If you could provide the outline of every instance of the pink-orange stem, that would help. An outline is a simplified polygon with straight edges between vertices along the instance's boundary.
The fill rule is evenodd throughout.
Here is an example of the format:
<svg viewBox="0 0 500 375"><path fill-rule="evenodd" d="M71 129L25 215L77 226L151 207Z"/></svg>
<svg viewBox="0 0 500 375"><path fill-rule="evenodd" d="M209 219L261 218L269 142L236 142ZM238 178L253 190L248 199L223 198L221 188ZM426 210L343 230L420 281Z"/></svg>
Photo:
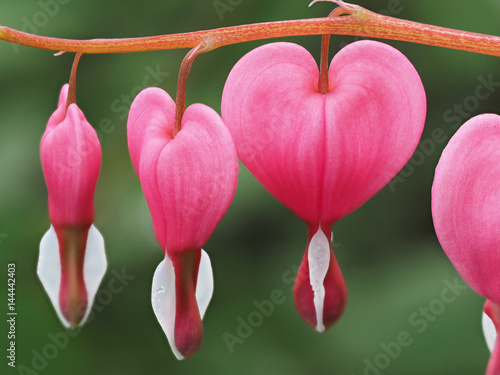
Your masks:
<svg viewBox="0 0 500 375"><path fill-rule="evenodd" d="M190 72L192 64L194 60L198 55L202 53L207 52L211 49L210 43L206 42L202 42L197 46L189 51L183 60L179 71L177 88L176 101L175 125L173 133L174 139L176 135L181 129L182 119L186 106L185 96L185 92L186 80Z"/></svg>
<svg viewBox="0 0 500 375"><path fill-rule="evenodd" d="M325 33L322 38L321 54L320 67L320 72L318 86L318 91L325 95L329 90L329 80L328 76L329 60L329 55L330 35ZM338 7L330 13L329 17L338 17L346 14L350 14L349 10L342 7Z"/></svg>
<svg viewBox="0 0 500 375"><path fill-rule="evenodd" d="M360 36L404 41L455 49L496 56L500 56L500 37L462 31L394 18L377 14L356 5L341 3L342 9L350 15L342 17L336 17L283 21L245 25L193 32L139 38L78 40L51 38L26 33L0 25L0 39L10 42L33 47L58 51L89 53L120 53L182 48L193 48L207 40L211 40L214 48L242 42L272 38L302 35L318 35L331 34Z"/></svg>
<svg viewBox="0 0 500 375"><path fill-rule="evenodd" d="M78 64L80 59L82 55L82 53L77 53L74 59L70 75L68 94L66 105L66 112L70 104L76 103L76 79Z"/></svg>

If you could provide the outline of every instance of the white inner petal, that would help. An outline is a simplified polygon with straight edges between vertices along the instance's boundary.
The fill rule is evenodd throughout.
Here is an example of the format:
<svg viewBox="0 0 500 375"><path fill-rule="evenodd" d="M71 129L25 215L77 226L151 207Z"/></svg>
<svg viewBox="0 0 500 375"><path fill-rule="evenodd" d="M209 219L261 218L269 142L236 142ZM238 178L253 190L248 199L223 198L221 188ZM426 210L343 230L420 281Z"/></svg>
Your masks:
<svg viewBox="0 0 500 375"><path fill-rule="evenodd" d="M155 315L163 330L171 347L173 353L178 360L184 359L183 355L179 352L175 345L175 325L176 305L175 282L175 274L173 264L167 254L155 271L153 279L152 292L152 304ZM202 320L210 301L213 293L214 284L213 279L213 274L210 260L206 252L202 250L196 289L195 293L200 315Z"/></svg>
<svg viewBox="0 0 500 375"><path fill-rule="evenodd" d="M65 327L69 328L70 325L61 312L59 301L59 296L61 277L61 268L58 239L53 227L52 225L42 238L40 245L40 249L37 267L37 273L40 280L53 305L60 320Z"/></svg>
<svg viewBox="0 0 500 375"><path fill-rule="evenodd" d="M65 327L70 327L70 324L63 315L60 308L59 298L61 278L61 265L58 238L52 225L42 239L40 245L40 250L37 268L37 273L41 282L53 305L59 318ZM93 224L88 231L87 243L84 261L84 280L87 291L87 309L83 318L79 325L83 325L91 312L94 299L107 267L107 263L104 246L104 240Z"/></svg>
<svg viewBox="0 0 500 375"><path fill-rule="evenodd" d="M319 333L325 331L325 327L323 321L323 314L325 295L324 280L329 269L330 257L330 244L327 238L321 229L319 229L311 239L308 250L309 275L311 284L314 294L314 305L316 313L316 320L317 322L316 329Z"/></svg>
<svg viewBox="0 0 500 375"><path fill-rule="evenodd" d="M491 353L493 350L497 334L496 331L495 327L493 322L487 314L483 312L482 321L483 332L484 334L487 345Z"/></svg>
<svg viewBox="0 0 500 375"><path fill-rule="evenodd" d="M214 286L213 272L209 256L203 249L202 251L196 289L196 298L198 305L200 315L202 320L207 309L213 294Z"/></svg>
<svg viewBox="0 0 500 375"><path fill-rule="evenodd" d="M100 284L106 272L107 266L107 261L105 251L104 240L101 234L93 224L88 231L87 243L84 261L84 280L87 292L87 297L88 303L86 312L82 320L79 324L80 326L84 324L88 317L92 309L94 299Z"/></svg>

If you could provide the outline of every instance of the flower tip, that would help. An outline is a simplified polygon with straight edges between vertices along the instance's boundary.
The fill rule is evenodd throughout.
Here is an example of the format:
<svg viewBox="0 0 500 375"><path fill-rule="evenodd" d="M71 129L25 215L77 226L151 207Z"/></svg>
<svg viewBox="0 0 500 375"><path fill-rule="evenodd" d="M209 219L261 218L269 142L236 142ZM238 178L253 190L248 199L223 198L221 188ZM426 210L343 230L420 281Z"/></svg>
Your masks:
<svg viewBox="0 0 500 375"><path fill-rule="evenodd" d="M328 239L321 229L319 229L311 238L298 273L294 289L294 300L297 309L302 318L318 332L324 332L330 328L343 315L347 301L347 293L345 283L342 276Z"/></svg>
<svg viewBox="0 0 500 375"><path fill-rule="evenodd" d="M85 236L85 246L83 262L80 268L66 262L62 266L61 255L68 254L68 249L72 246L62 246L63 251L60 253L59 237L66 239L66 245L72 241L67 231L61 230L60 237L52 225L42 239L40 245L40 253L37 268L37 273L42 284L51 301L62 324L67 328L75 328L84 324L89 316L96 293L106 271L107 263L104 248L104 241L98 230L92 225ZM77 253L81 251L77 246L73 246ZM78 258L78 254L74 253L75 258Z"/></svg>
<svg viewBox="0 0 500 375"><path fill-rule="evenodd" d="M153 279L152 292L152 304L154 312L167 338L173 353L178 360L189 359L196 353L201 344L203 336L202 320L213 294L213 274L210 260L206 252L202 250L198 269L195 296L195 303L189 303L189 296L184 295L186 291L178 291L179 284L176 285L176 270L171 259L167 254L155 271Z"/></svg>

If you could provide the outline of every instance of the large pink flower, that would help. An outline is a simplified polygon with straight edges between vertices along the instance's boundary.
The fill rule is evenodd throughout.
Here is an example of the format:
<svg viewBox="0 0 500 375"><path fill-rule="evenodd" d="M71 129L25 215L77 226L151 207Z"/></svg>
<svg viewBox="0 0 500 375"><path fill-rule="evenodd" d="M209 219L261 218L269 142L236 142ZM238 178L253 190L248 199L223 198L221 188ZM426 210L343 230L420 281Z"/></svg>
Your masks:
<svg viewBox="0 0 500 375"><path fill-rule="evenodd" d="M334 323L342 314L346 301L345 285L330 244L331 227L338 220L359 207L387 183L406 163L417 146L425 121L426 105L424 89L417 73L406 57L390 46L374 41L360 41L347 46L335 56L329 69L329 91L324 95L318 92L318 67L310 53L300 46L289 43L274 43L262 46L245 55L233 68L224 87L222 102L222 117L232 134L241 160L261 183L279 200L306 222L309 230L309 241L295 285L294 296L296 305L301 316L318 331L323 331Z"/></svg>
<svg viewBox="0 0 500 375"><path fill-rule="evenodd" d="M479 294L488 299L485 310L498 328L500 321L500 144L500 116L492 114L483 114L475 117L465 123L452 138L444 150L437 167L432 190L432 212L435 230L442 248L465 281ZM497 337L487 374L500 374L500 344Z"/></svg>
<svg viewBox="0 0 500 375"><path fill-rule="evenodd" d="M107 266L102 236L93 225L94 213L93 199L101 162L101 153L99 141L96 133L76 104L71 104L66 110L66 103L68 92L68 85L64 85L61 91L58 108L50 118L41 142L41 159L48 192L48 201L49 215L52 225L41 241L38 268L38 274L63 324L69 326L83 324L91 310L92 303Z"/></svg>
<svg viewBox="0 0 500 375"><path fill-rule="evenodd" d="M153 281L152 300L155 313L166 334L176 358L188 358L195 353L201 343L203 330L201 320L210 300L213 289L213 279L209 258L201 248L207 241L231 203L237 185L238 163L235 147L230 134L217 113L205 105L195 104L187 108L182 119L182 128L173 138L175 110L175 104L169 95L159 88L149 88L142 91L132 103L128 120L128 144L133 165L141 183L152 217L155 234L165 253L165 258L157 268Z"/></svg>

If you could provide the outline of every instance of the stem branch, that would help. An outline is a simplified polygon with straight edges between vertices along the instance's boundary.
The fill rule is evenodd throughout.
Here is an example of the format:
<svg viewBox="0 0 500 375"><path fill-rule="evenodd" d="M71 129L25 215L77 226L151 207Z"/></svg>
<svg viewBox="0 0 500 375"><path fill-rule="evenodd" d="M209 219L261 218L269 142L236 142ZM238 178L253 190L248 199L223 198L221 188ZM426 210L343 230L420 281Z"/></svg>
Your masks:
<svg viewBox="0 0 500 375"><path fill-rule="evenodd" d="M70 75L68 94L67 98L66 107L66 112L70 104L76 103L76 81L77 69L79 61L82 55L82 53L77 53L74 59Z"/></svg>
<svg viewBox="0 0 500 375"><path fill-rule="evenodd" d="M179 72L177 88L176 101L175 125L172 137L175 138L176 134L181 130L182 120L183 115L185 111L186 106L185 101L185 93L186 79L190 72L192 64L195 58L202 53L210 51L212 49L211 43L207 42L202 42L197 46L189 51L182 61L181 66Z"/></svg>

